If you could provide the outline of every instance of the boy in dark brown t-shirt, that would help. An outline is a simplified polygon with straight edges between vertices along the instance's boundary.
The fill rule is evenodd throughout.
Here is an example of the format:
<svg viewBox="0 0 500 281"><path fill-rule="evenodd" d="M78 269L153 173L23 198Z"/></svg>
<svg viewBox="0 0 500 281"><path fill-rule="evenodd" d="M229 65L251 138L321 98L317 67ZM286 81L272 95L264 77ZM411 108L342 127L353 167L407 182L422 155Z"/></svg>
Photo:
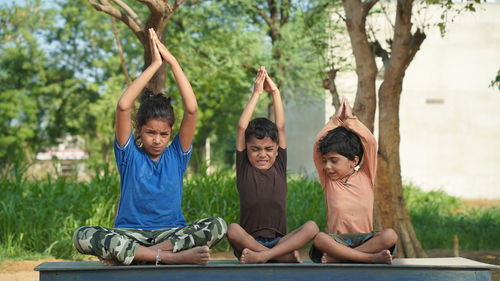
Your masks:
<svg viewBox="0 0 500 281"><path fill-rule="evenodd" d="M237 159L237 184L240 200L240 224L234 223L229 226L227 237L241 263L264 263L270 261L296 263L302 263L297 250L312 240L319 231L318 227L313 221L309 221L295 230L286 235L286 198L287 194L286 171L286 146L284 110L279 90L267 74L265 68L261 67L257 74L252 95L243 112L239 121L236 141ZM259 97L263 90L272 95L276 120L276 124L265 118L257 118L249 122Z"/></svg>

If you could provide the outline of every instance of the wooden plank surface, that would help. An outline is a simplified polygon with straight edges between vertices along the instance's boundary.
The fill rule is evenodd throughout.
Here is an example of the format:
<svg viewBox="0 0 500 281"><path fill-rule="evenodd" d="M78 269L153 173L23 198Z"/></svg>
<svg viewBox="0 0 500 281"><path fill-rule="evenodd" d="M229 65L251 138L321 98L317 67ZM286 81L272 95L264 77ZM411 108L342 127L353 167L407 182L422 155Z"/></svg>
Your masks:
<svg viewBox="0 0 500 281"><path fill-rule="evenodd" d="M54 281L58 280L77 281L98 281L105 280L109 281L118 280L126 281L137 280L151 280L160 281L175 280L184 281L223 280L246 281L289 280L295 281L312 280L341 280L345 281L354 280L376 281L381 280L395 280L428 281L432 280L453 281L491 281L491 270L499 267L462 258L438 258L436 259L396 259L394 264L390 265L378 264L317 264L309 262L301 264L263 264L243 265L234 260L223 261L218 260L204 266L196 265L160 265L106 266L98 262L89 261L79 262L51 262L43 263L34 269L40 271L40 281Z"/></svg>

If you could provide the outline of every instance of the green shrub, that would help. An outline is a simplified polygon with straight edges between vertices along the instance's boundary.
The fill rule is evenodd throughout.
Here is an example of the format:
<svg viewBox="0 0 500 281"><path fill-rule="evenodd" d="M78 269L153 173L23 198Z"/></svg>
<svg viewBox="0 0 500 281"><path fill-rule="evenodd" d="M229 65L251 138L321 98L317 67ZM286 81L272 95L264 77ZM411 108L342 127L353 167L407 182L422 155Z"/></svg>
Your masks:
<svg viewBox="0 0 500 281"><path fill-rule="evenodd" d="M500 249L500 229L500 208L495 207L480 209L475 209L467 208L459 198L451 196L442 191L437 191L425 192L410 184L404 187L404 194L408 210L417 235L424 249L453 249L453 237L456 233L459 239L459 247L466 250L483 249L487 249L491 250Z"/></svg>
<svg viewBox="0 0 500 281"><path fill-rule="evenodd" d="M112 226L119 194L119 177L115 168L104 165L96 168L95 175L89 182L79 182L74 178L52 177L42 180L37 180L26 177L26 167L18 165L3 171L0 178L0 193L2 197L0 204L0 259L15 259L21 257L48 257L77 259L84 257L77 253L72 244L71 239L74 230L83 225L93 225ZM491 250L500 249L500 208L474 209L467 209L460 200L441 191L423 192L417 187L408 184L404 189L405 198L417 235L425 249L444 248L453 248L453 233L458 235L461 249L487 249ZM221 170L209 175L202 174L186 177L184 186L183 211L188 222L211 216L220 216L230 223L239 221L239 199L237 191L234 170ZM315 221L322 230L326 226L325 207L322 189L317 181L296 175L289 175L287 209L289 231L297 228L309 220ZM229 246L225 240L215 250L230 250Z"/></svg>

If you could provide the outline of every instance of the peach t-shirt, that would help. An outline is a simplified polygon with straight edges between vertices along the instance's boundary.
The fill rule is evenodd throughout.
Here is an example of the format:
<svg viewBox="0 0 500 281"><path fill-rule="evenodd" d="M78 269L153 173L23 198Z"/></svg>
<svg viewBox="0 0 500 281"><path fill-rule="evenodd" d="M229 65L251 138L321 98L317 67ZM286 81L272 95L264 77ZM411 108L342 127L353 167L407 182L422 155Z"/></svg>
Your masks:
<svg viewBox="0 0 500 281"><path fill-rule="evenodd" d="M315 164L324 193L325 197L327 213L327 232L335 234L354 233L364 233L371 232L373 228L373 213L374 191L373 193L377 161L377 143L372 133L355 117L349 117L344 123L334 115L316 137L313 154ZM343 126L352 130L359 136L364 149L362 162L360 168L349 177L346 184L344 184L345 178L337 180L331 180L326 174L323 168L322 155L318 150L319 140L323 137L331 130L339 126Z"/></svg>

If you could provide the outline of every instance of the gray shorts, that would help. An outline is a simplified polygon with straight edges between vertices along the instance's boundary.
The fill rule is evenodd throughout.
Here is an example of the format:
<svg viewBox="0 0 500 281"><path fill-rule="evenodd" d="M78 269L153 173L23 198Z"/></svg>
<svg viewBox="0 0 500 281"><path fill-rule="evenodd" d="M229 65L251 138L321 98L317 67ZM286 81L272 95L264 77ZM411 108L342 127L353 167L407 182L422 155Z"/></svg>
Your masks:
<svg viewBox="0 0 500 281"><path fill-rule="evenodd" d="M358 233L336 234L329 234L335 241L341 244L351 248L355 248L365 243L376 235L379 231L375 231L368 233ZM321 259L323 255L323 253L317 249L313 245L309 252L309 256L312 261L316 263L321 263ZM389 250L394 258L396 252L396 245L393 245Z"/></svg>

